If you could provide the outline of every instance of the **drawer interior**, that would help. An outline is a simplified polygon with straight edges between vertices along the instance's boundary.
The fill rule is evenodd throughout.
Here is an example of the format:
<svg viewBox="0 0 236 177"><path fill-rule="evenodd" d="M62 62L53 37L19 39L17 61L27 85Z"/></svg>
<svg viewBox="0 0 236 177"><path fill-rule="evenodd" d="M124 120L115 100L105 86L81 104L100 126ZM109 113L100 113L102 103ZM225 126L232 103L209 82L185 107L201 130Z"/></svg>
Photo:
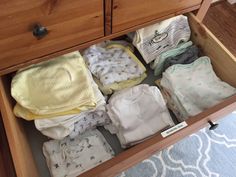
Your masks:
<svg viewBox="0 0 236 177"><path fill-rule="evenodd" d="M42 152L42 143L48 139L35 129L33 122L29 122L15 117L12 110L15 102L10 95L10 87L12 74L1 76L0 80L1 100L0 104L2 112L4 124L6 131L17 175L20 177L37 177L42 176L46 177L50 176ZM162 137L160 133L158 133L144 142L126 150L121 149L118 141L115 136L111 136L101 128L100 129L111 145L117 155L116 157L108 161L81 175L89 177L94 176L114 176L115 174L128 168L140 161L148 157L155 152L160 150L172 144L205 126L209 120L216 120L236 109L236 94L217 105L191 118L186 121L188 125L187 127L165 138ZM236 87L236 59L214 36L209 30L196 19L194 15L188 14L190 24L192 32L192 41L200 46L203 50L205 55L209 56L211 59L213 67L218 77L235 87ZM156 79L153 75L153 71L148 70L148 77L144 82L153 85Z"/></svg>

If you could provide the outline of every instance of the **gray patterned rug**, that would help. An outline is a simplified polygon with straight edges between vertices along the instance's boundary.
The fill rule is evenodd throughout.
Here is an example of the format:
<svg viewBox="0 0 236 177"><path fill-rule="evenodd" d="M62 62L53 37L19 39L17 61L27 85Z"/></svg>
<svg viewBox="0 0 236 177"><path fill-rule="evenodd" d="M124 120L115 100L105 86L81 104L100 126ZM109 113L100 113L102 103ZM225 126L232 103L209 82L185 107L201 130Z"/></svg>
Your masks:
<svg viewBox="0 0 236 177"><path fill-rule="evenodd" d="M205 128L162 151L143 161L137 165L118 175L118 177L236 177L236 114L231 114L224 118L219 121L219 127L213 131L209 131L208 128Z"/></svg>

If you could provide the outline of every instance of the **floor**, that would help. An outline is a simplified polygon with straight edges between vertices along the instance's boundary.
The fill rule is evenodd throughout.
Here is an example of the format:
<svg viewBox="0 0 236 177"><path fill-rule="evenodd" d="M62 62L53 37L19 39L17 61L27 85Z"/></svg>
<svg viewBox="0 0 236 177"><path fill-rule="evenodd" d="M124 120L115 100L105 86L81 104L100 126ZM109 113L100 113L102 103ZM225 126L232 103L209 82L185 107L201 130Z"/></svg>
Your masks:
<svg viewBox="0 0 236 177"><path fill-rule="evenodd" d="M217 177L235 177L236 165L236 138L236 132L231 130L236 129L236 114L229 114L229 115L217 121L219 125L217 129L213 131L209 131L208 127L204 128L197 132L185 138L173 145L161 151L154 154L140 163L127 170L123 172L116 177L188 177L192 176L199 177Z"/></svg>
<svg viewBox="0 0 236 177"><path fill-rule="evenodd" d="M236 4L232 5L225 1L221 2L219 2L212 5L208 11L206 16L203 22L228 49L236 56Z"/></svg>

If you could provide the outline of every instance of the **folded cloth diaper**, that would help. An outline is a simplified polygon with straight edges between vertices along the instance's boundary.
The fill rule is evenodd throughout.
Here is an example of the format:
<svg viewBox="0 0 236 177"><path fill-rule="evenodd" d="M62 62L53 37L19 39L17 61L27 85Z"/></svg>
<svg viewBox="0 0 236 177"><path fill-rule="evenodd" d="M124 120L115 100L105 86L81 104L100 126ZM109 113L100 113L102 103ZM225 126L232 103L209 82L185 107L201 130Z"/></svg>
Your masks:
<svg viewBox="0 0 236 177"><path fill-rule="evenodd" d="M74 109L88 110L96 106L96 102L92 86L89 77L87 73L87 69L83 59L79 52L73 52L68 54L58 57L52 60L33 65L24 70L20 70L14 77L12 81L11 88L11 93L13 97L21 107L23 107L27 109L34 114L44 115L67 111Z"/></svg>
<svg viewBox="0 0 236 177"><path fill-rule="evenodd" d="M192 46L192 42L190 41L188 42L179 44L177 47L177 48L172 49L165 52L159 55L158 60L157 59L151 64L151 68L152 66L154 70L154 75L157 76L161 75L164 70L164 64L166 60L166 59L178 56L182 54L191 46Z"/></svg>
<svg viewBox="0 0 236 177"><path fill-rule="evenodd" d="M102 85L99 80L94 77L94 80L97 84L100 90L106 95L112 94L113 92L117 91L137 85L141 83L147 76L146 72L145 74L144 72L140 77L119 82L107 85Z"/></svg>
<svg viewBox="0 0 236 177"><path fill-rule="evenodd" d="M159 88L164 99L166 103L168 108L173 112L176 117L176 118L183 117L182 113L185 113L184 107L183 109L181 105L178 101L179 100L174 97L176 96L172 96L171 98L170 92L169 94L167 90L166 90L160 85L161 79L159 79L155 81L156 84Z"/></svg>
<svg viewBox="0 0 236 177"><path fill-rule="evenodd" d="M89 110L89 107L83 107L85 108L79 107L80 108L75 108L71 110L61 112L49 114L42 114L44 115L36 114L32 113L31 111L23 107L19 104L17 103L14 108L14 114L18 117L25 118L23 119L29 120L40 119L44 119L55 118L63 116L72 115L76 115L80 113L81 112L92 110L93 110L102 105L105 105L106 103L105 99L98 87L98 86L94 81L90 72L88 69L87 70L86 68L89 81L91 84L92 85L93 93L95 97L96 107L91 107Z"/></svg>
<svg viewBox="0 0 236 177"><path fill-rule="evenodd" d="M83 112L76 112L76 110L71 110L71 112L67 112L64 116L60 115L53 117L43 119L41 116L40 119L36 119L34 122L37 129L44 135L54 139L62 139L67 136L69 135L72 137L74 137L80 134L89 129L92 129L98 126L106 125L106 124L110 122L110 120L106 112L105 107L106 102L104 97L98 88L97 84L94 81L90 72L87 70L94 93L97 106L95 110L91 110ZM22 117L22 109L21 109L16 112L21 114ZM37 115L35 116L39 116L41 115ZM26 116L28 119L29 117ZM24 113L23 116L25 116Z"/></svg>
<svg viewBox="0 0 236 177"><path fill-rule="evenodd" d="M151 86L144 84L143 84L130 88L125 89L116 93L112 95L107 106L108 114L112 122L111 126L105 126L112 133L116 133L121 143L122 147L127 147L143 140L161 130L167 127L174 125L166 106L165 102L159 90L156 86Z"/></svg>
<svg viewBox="0 0 236 177"><path fill-rule="evenodd" d="M68 137L62 140L51 140L44 143L43 148L43 153L46 159L46 161L52 177L75 177L88 170L110 159L114 156L114 152L110 146L102 135L98 130L90 130L81 135L74 138Z"/></svg>
<svg viewBox="0 0 236 177"><path fill-rule="evenodd" d="M111 121L106 111L105 110L104 106L102 110L101 108L91 112L85 113L84 113L83 117L82 117L77 121L75 123L73 131L71 132L69 136L72 138L73 138L82 133L88 130L95 128L99 126L103 126L108 124L112 122Z"/></svg>
<svg viewBox="0 0 236 177"><path fill-rule="evenodd" d="M164 71L169 67L176 64L189 64L193 62L197 59L199 58L199 50L197 46L194 45L189 47L186 50L186 51L179 55L172 57L168 57L164 62L163 67L163 71Z"/></svg>
<svg viewBox="0 0 236 177"><path fill-rule="evenodd" d="M133 41L134 46L137 48L146 62L147 63L149 63L156 59L160 54L168 50L173 49L178 46L181 42L187 42L190 38L191 31L189 26L187 17L182 15L178 15L180 16L173 17L171 18L147 27L137 30L135 35Z"/></svg>
<svg viewBox="0 0 236 177"><path fill-rule="evenodd" d="M96 79L96 80L100 82L98 85L104 87L105 89L101 88L101 90L110 90L114 90L122 88L126 87L130 87L141 82L143 78L147 76L143 73L145 73L146 69L133 53L131 51L129 48L119 44L110 44L105 47L101 47L98 43L98 45L94 45L87 49L84 53L84 58L87 65L89 69ZM123 82L126 82L122 87L117 87L118 84L123 84ZM133 82L131 81L136 80Z"/></svg>
<svg viewBox="0 0 236 177"><path fill-rule="evenodd" d="M97 127L98 126L102 126L107 124L111 122L105 110L105 106L102 106L93 111L89 111L80 113L81 114L62 116L58 117L49 119L43 119L35 120L35 125L38 130L43 134L53 139L57 139L59 140L64 138L69 135L72 139L80 134L81 134L87 130L93 129Z"/></svg>
<svg viewBox="0 0 236 177"><path fill-rule="evenodd" d="M98 107L102 105L105 105L105 100L104 96L103 96L98 88L98 87L94 81L93 80L94 84L93 89L94 90L96 105L96 107L91 107L89 110L88 107L85 107L85 109L79 108L77 108L70 110L62 112L55 113L49 114L39 115L41 114L35 114L31 112L27 109L23 107L19 104L17 103L14 108L13 110L15 115L18 117L22 118L26 120L30 120L45 119L49 119L58 117L63 116L68 116L81 113L82 112L90 111L94 110Z"/></svg>
<svg viewBox="0 0 236 177"><path fill-rule="evenodd" d="M169 67L163 74L163 78L161 80L161 86L171 95L171 99L175 102L175 104L178 108L180 113L178 119L179 121L183 121L192 116L196 115L204 110L213 106L219 103L223 100L235 94L236 93L236 89L231 86L225 82L221 81L216 75L212 67L211 62L209 58L205 56L206 57L201 57L190 64L184 64L186 65L178 64Z"/></svg>
<svg viewBox="0 0 236 177"><path fill-rule="evenodd" d="M126 41L127 40L108 40L104 41L100 43L99 43L95 45L102 48L105 48L109 45L117 45L115 44L121 45L125 47L130 48L128 49L132 52L134 52L134 47L131 43Z"/></svg>
<svg viewBox="0 0 236 177"><path fill-rule="evenodd" d="M77 108L67 111L60 112L56 113L48 114L43 115L35 114L31 112L27 109L23 107L19 104L17 103L14 108L13 111L16 117L22 118L29 121L33 120L42 119L49 119L61 116L71 115L78 114L84 111L87 111L85 110L77 109ZM92 110L95 108L91 109L93 108L90 109Z"/></svg>
<svg viewBox="0 0 236 177"><path fill-rule="evenodd" d="M162 53L156 57L156 58L150 65L151 69L158 70L159 70L160 66L161 68L163 64L166 59L166 58L171 57L173 57L181 54L185 52L187 48L193 45L193 42L191 41L187 41L189 42L181 43L176 47L176 48L168 50L167 51Z"/></svg>
<svg viewBox="0 0 236 177"><path fill-rule="evenodd" d="M53 139L60 140L64 138L70 134L74 129L74 126L75 122L81 119L80 114L76 115L70 115L62 116L54 118L48 119L42 119L34 120L35 126L42 134L48 137Z"/></svg>

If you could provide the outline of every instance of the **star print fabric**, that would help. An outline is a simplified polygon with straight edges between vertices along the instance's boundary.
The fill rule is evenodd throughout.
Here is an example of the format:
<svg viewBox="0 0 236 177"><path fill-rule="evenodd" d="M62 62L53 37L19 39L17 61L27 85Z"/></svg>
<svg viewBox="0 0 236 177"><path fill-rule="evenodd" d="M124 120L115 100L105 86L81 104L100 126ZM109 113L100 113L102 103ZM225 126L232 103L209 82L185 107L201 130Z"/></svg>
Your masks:
<svg viewBox="0 0 236 177"><path fill-rule="evenodd" d="M101 133L96 129L94 130L87 131L83 134L74 138L67 137L62 140L51 140L44 143L43 148L43 152L52 177L75 177L88 170L110 159L114 156L114 152Z"/></svg>
<svg viewBox="0 0 236 177"><path fill-rule="evenodd" d="M101 84L101 85L105 86L117 83L121 83L121 82L134 79L139 78L145 73L146 69L138 59L132 52L128 47L123 46L119 44L113 44L105 46L101 46L98 44L90 47L85 51L83 56L88 67L91 72L95 77ZM129 87L133 85L128 85Z"/></svg>

